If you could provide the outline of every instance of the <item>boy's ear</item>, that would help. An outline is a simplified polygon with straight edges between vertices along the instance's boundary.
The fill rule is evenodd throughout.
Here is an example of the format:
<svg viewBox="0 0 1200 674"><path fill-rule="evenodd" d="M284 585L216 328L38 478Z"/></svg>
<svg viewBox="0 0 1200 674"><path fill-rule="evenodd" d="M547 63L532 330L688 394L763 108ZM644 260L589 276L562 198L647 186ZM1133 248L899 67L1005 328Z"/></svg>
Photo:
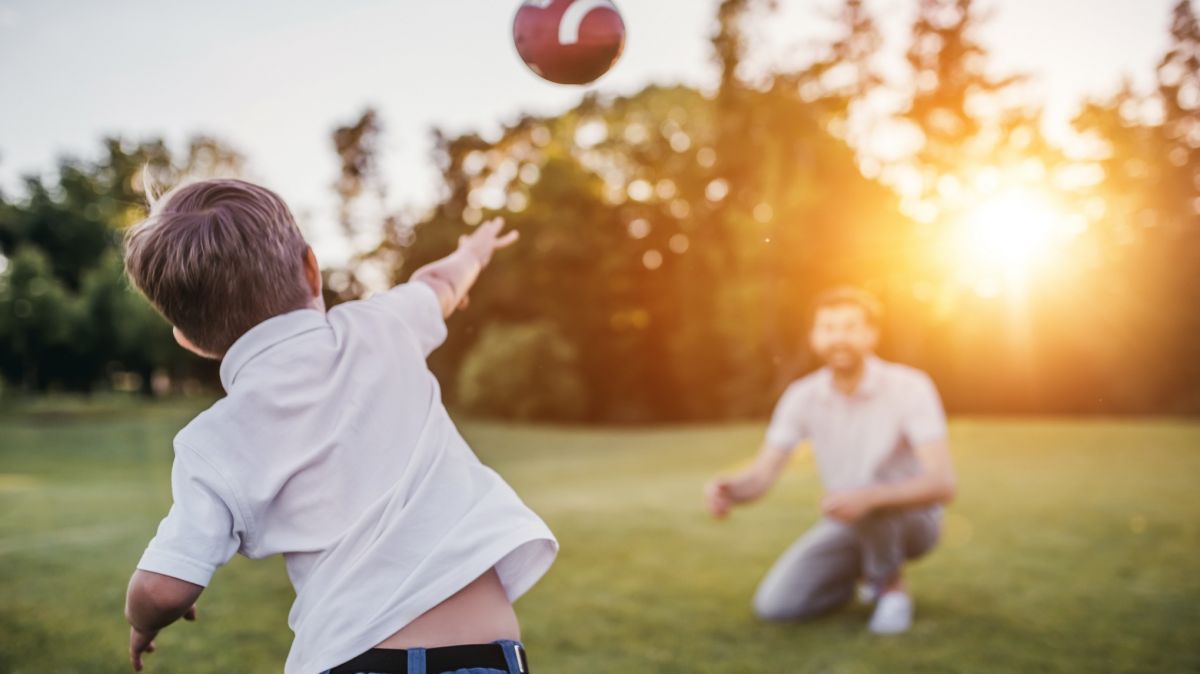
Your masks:
<svg viewBox="0 0 1200 674"><path fill-rule="evenodd" d="M308 247L305 255L304 264L305 277L310 293L313 298L318 298L322 297L322 279L319 265L312 248Z"/></svg>
<svg viewBox="0 0 1200 674"><path fill-rule="evenodd" d="M204 351L191 342L177 327L173 327L173 336L177 343L183 348L203 358L216 360L220 360L220 358Z"/></svg>

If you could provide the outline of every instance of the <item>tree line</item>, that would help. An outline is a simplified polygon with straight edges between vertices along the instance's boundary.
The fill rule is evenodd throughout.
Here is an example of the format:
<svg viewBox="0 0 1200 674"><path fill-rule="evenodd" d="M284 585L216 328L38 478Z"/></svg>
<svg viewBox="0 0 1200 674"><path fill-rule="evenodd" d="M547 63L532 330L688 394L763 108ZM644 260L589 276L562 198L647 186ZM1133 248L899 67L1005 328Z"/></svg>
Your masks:
<svg viewBox="0 0 1200 674"><path fill-rule="evenodd" d="M373 277L399 282L420 265L451 250L458 236L489 216L502 215L522 232L522 243L498 258L431 362L451 402L472 412L522 419L637 422L739 418L764 414L788 381L818 365L804 343L813 295L826 286L852 282L876 293L886 305L883 355L930 371L953 412L1197 413L1200 400L1200 189L1200 30L1189 2L1178 3L1152 92L1125 86L1108 99L1087 101L1073 121L1078 146L1062 148L1042 134L1039 108L1021 96L1022 76L995 77L976 34L983 19L971 0L917 0L904 81L889 81L877 63L881 32L861 0L845 0L836 17L841 32L805 66L748 70L748 26L770 16L770 0L721 1L711 44L720 82L714 91L655 85L629 96L590 94L561 116L517 118L498 138L434 133L443 186L437 206L416 217L401 212L365 219L359 203L381 198L379 114L369 110L331 135L342 169L334 186L346 235L378 232L379 244L325 275L331 304L362 295ZM213 139L200 138L179 158L157 142L134 145L111 139L100 162L62 161L52 179L28 179L20 196L0 195L0 372L13 388L90 390L133 372L130 385L151 391L155 379L215 384L209 367L173 348L167 327L122 282L118 251L120 232L143 215L142 166L159 177L237 172L242 158ZM993 288L950 242L962 233L962 215L987 197L978 184L1003 182L1019 194L1048 188L1076 227L1024 287ZM883 160L871 155L863 110L880 91L900 92L905 102L877 126L904 130L920 139L909 156ZM1013 237L1031 225L1013 221Z"/></svg>

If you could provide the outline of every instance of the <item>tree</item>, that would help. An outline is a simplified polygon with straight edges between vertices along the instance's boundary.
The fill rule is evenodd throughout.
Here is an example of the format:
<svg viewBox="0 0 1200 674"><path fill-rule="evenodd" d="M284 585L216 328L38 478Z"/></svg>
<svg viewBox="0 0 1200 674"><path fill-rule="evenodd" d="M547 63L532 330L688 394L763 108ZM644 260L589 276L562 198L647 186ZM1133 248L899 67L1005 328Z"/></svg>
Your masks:
<svg viewBox="0 0 1200 674"><path fill-rule="evenodd" d="M807 359L803 336L808 299L822 286L840 280L879 279L878 257L889 255L904 222L888 189L860 175L853 150L829 130L857 92L869 88L870 76L850 83L823 75L831 64L814 65L803 73L778 73L767 86L748 85L737 73L745 42L740 24L750 9L771 9L773 3L724 2L713 47L725 75L714 99L684 87L651 87L630 97L586 97L576 108L553 118L525 117L507 127L499 140L436 134L445 197L415 228L415 242L407 244L387 233L375 254L396 261L394 280L451 249L457 237L488 216L503 215L522 232L522 244L498 258L447 342L431 361L443 380L451 382L481 346L477 337L492 324L550 324L579 353L578 372L588 394L587 419L599 421L697 419L762 413ZM857 2L848 3L846 33L830 51L864 57L874 27ZM452 399L467 393L449 387Z"/></svg>
<svg viewBox="0 0 1200 674"><path fill-rule="evenodd" d="M922 167L931 170L935 179L943 174L959 170L963 162L963 148L984 133L988 124L1007 114L1002 97L1023 79L1016 76L998 78L988 73L988 52L974 35L986 16L979 14L972 0L920 0L907 57L912 73L910 108L903 116L919 129L925 139L916 158Z"/></svg>
<svg viewBox="0 0 1200 674"><path fill-rule="evenodd" d="M24 194L18 199L0 197L0 253L9 263L0 273L0 349L5 355L0 366L4 376L30 392L57 388L82 392L106 385L116 370L138 373L143 390L149 393L152 373L160 369L181 376L212 376L212 366L185 355L174 345L169 326L129 286L122 273L120 244L124 229L146 217L147 186L163 191L182 177L200 178L239 173L243 161L240 155L213 138L198 136L188 143L186 156L175 162L161 140L134 144L115 138L105 139L103 157L93 162L67 158L60 161L53 178L26 177Z"/></svg>
<svg viewBox="0 0 1200 674"><path fill-rule="evenodd" d="M524 420L538 420L573 421L581 418L586 409L586 392L577 370L578 354L574 346L563 337L554 325L547 322L528 322L520 325L490 325L484 330L477 343L465 360L458 374L459 401L465 410L474 414Z"/></svg>
<svg viewBox="0 0 1200 674"><path fill-rule="evenodd" d="M1194 412L1200 408L1200 355L1193 337L1200 326L1200 256L1200 178L1197 149L1200 144L1200 30L1189 2L1179 2L1172 15L1170 44L1157 70L1157 86L1153 92L1139 93L1127 82L1113 97L1087 103L1074 122L1092 149L1082 162L1097 169L1100 179L1081 206L1097 214L1093 236L1098 257L1092 286L1106 289L1101 317L1104 325L1125 324L1131 328L1112 333L1113 352L1105 366L1113 378L1127 382L1113 391L1114 404L1125 409ZM1128 353L1151 352L1158 357L1129 362Z"/></svg>
<svg viewBox="0 0 1200 674"><path fill-rule="evenodd" d="M0 368L7 379L30 391L45 391L52 379L63 374L59 368L62 360L73 360L73 331L79 324L79 306L61 280L55 276L47 256L34 247L24 247L8 259L8 266L0 280L0 356Z"/></svg>

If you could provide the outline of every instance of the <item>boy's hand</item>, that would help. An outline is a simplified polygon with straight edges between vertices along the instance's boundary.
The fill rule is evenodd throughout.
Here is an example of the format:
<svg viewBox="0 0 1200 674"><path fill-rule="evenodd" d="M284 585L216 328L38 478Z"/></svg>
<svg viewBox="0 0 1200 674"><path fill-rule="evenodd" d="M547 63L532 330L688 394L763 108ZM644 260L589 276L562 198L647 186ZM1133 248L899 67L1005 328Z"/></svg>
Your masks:
<svg viewBox="0 0 1200 674"><path fill-rule="evenodd" d="M135 672L141 672L143 668L142 654L147 653L151 653L155 651L155 645L153 641L158 632L149 633L140 631L136 628L131 627L130 638L130 655L132 667Z"/></svg>
<svg viewBox="0 0 1200 674"><path fill-rule="evenodd" d="M428 264L414 272L410 280L425 282L437 294L443 317L447 318L457 309L466 308L468 301L468 293L483 269L489 263L494 252L512 244L519 238L516 230L500 235L504 225L504 218L493 218L477 227L471 234L459 237L457 250L448 256Z"/></svg>
<svg viewBox="0 0 1200 674"><path fill-rule="evenodd" d="M156 648L154 641L159 631L145 632L131 626L130 639L130 655L132 667L135 672L141 672L144 666L142 658L143 654L155 652ZM182 616L184 620L196 621L196 609L194 605Z"/></svg>
<svg viewBox="0 0 1200 674"><path fill-rule="evenodd" d="M505 223L503 217L496 217L478 226L475 231L468 235L459 236L458 250L467 252L477 259L482 268L489 263L494 251L504 248L514 243L519 237L519 232L513 229L502 236L500 235Z"/></svg>

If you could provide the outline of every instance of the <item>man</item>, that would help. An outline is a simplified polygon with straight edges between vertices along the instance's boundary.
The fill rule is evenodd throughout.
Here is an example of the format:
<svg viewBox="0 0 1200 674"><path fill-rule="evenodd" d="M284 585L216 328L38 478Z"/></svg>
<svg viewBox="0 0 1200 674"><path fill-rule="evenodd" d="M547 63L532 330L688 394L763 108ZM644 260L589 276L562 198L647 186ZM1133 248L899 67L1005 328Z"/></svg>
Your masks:
<svg viewBox="0 0 1200 674"><path fill-rule="evenodd" d="M777 405L760 452L751 466L735 474L716 478L706 488L707 505L714 518L726 517L733 505L754 501L764 495L780 477L796 446L805 440L811 443L825 493L820 504L822 519L783 554L760 584L754 599L755 612L765 620L805 619L821 615L850 601L861 579L864 597L877 603L868 628L878 634L900 634L912 625L913 605L903 579L903 564L930 551L938 539L942 506L955 495L955 477L947 443L945 417L934 385L925 373L875 357L881 311L876 299L854 288L836 288L818 297L810 339L813 350L827 366L791 384Z"/></svg>

